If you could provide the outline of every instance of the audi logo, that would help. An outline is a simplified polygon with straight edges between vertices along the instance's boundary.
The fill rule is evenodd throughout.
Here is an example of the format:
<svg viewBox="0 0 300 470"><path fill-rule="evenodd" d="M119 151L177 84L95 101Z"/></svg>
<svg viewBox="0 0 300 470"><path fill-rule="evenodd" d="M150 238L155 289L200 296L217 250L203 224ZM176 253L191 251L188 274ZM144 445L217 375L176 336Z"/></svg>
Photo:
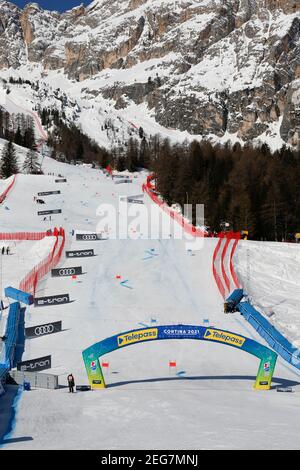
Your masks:
<svg viewBox="0 0 300 470"><path fill-rule="evenodd" d="M85 240L96 240L98 238L97 235L83 235L82 239Z"/></svg>
<svg viewBox="0 0 300 470"><path fill-rule="evenodd" d="M59 271L59 275L63 276L74 275L75 273L75 269L73 268L69 268L71 269L60 269Z"/></svg>
<svg viewBox="0 0 300 470"><path fill-rule="evenodd" d="M41 327L36 327L34 331L36 336L44 335L53 333L54 331L54 327L51 323L50 325L40 326Z"/></svg>

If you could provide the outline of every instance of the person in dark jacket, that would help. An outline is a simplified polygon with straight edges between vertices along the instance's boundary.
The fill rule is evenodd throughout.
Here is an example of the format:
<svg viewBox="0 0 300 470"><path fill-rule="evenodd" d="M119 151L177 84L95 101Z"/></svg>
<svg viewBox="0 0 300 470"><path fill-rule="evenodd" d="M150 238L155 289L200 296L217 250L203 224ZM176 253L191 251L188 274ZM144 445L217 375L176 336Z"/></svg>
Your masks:
<svg viewBox="0 0 300 470"><path fill-rule="evenodd" d="M75 382L73 374L71 374L73 373L69 374L67 378L69 389L69 393L74 393L74 390Z"/></svg>

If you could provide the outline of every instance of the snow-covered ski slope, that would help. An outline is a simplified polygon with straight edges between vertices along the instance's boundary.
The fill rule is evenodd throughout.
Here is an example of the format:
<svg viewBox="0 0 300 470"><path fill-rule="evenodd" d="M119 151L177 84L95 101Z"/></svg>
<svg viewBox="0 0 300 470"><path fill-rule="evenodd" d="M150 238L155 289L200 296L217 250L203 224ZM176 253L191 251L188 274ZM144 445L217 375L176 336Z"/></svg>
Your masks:
<svg viewBox="0 0 300 470"><path fill-rule="evenodd" d="M300 317L299 313L300 299L300 246L292 243L261 243L252 241L250 242L240 242L236 255L235 261L239 276L243 283L244 288L252 302L259 311L266 316L271 323L298 349L300 346Z"/></svg>
<svg viewBox="0 0 300 470"><path fill-rule="evenodd" d="M157 240L148 239L144 230L131 220L131 232L136 239L112 240L112 226L108 227L108 240L93 242L76 241L71 230L95 232L100 216L99 204L106 203L118 208L120 196L140 194L145 175L136 175L131 184L116 184L100 172L86 167L70 166L45 158L43 165L45 176L18 175L16 185L0 209L0 232L21 230L40 231L56 226L66 228L66 250L94 248L96 257L78 260L62 259L61 266L82 265L84 274L76 279L46 277L38 286L38 296L68 293L74 302L64 306L28 308L25 317L27 327L62 319L63 333L25 341L24 360L52 354L52 372L59 375L61 387L58 391L38 390L22 393L16 405L16 419L4 449L69 449L202 448L299 448L299 373L279 360L275 371L274 384L294 385L295 394L279 394L274 389L269 392L258 392L251 389L259 366L256 358L220 344L191 341L169 341L142 343L113 353L103 358L111 364L105 378L109 387L104 390L70 395L65 387L67 374L73 372L77 384L88 383L81 354L86 347L113 334L151 324L151 320L161 324L201 324L208 319L210 325L243 334L262 342L241 317L223 314L222 299L214 282L211 266L216 239L205 239L203 248L189 256L185 242L168 236L174 229L160 228L160 236ZM3 282L18 285L23 273L19 273L19 265L28 258L20 254L7 257ZM39 206L32 199L38 192L59 189L62 195L44 197L47 205ZM53 216L51 223L36 215L37 210L62 208L62 214ZM67 183L55 184L55 177L46 173L60 174L67 178ZM168 216L155 206L152 211L161 214L162 221L169 222ZM169 361L177 361L176 371L169 371ZM128 281L128 288L122 287L117 275ZM151 200L144 195L145 206L150 208ZM148 253L152 248L156 256L149 257ZM17 247L27 249L25 241Z"/></svg>

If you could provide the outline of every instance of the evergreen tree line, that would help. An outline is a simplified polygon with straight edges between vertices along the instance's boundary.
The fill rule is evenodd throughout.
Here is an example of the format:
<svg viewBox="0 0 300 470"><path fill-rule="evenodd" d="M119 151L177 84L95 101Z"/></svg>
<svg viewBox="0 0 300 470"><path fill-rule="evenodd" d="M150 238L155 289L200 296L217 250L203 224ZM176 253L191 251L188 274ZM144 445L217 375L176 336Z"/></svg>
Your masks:
<svg viewBox="0 0 300 470"><path fill-rule="evenodd" d="M38 158L38 153L32 149L28 149L23 165L20 168L19 162L17 156L15 146L11 140L6 142L3 148L0 160L0 177L5 179L20 172L31 174L43 174L41 169Z"/></svg>
<svg viewBox="0 0 300 470"><path fill-rule="evenodd" d="M111 161L110 153L103 148L81 131L81 129L72 123L67 123L65 114L55 109L47 109L45 108L41 110L41 119L42 123L48 130L48 145L53 149L51 156L52 158L62 160L67 162L78 161L89 163L96 162L103 167L107 166Z"/></svg>
<svg viewBox="0 0 300 470"><path fill-rule="evenodd" d="M53 158L69 162L75 161L78 162L95 163L105 168L109 164L119 171L123 171L126 169L133 172L141 168L148 168L150 164L150 149L142 128L138 130L139 139L131 138L122 145L116 145L113 149L109 151L101 147L93 140L83 133L81 129L72 123L68 123L64 112L60 112L56 109L51 109L43 108L40 113L42 125L47 128L49 137L48 142L49 146L53 148L52 155ZM107 124L103 125L106 129Z"/></svg>
<svg viewBox="0 0 300 470"><path fill-rule="evenodd" d="M157 188L168 204L177 203L183 208L185 203L205 205L205 222L211 232L219 232L227 222L233 231L248 230L250 238L260 240L293 240L295 232L300 232L300 194L299 190L300 172L300 152L293 151L285 146L280 150L272 153L267 145L263 145L259 148L248 145L241 147L238 143L232 146L228 144L212 146L209 142L194 142L189 145L172 145L167 139L159 144L155 155L152 148L151 154L153 158L151 164L156 176Z"/></svg>
<svg viewBox="0 0 300 470"><path fill-rule="evenodd" d="M34 127L34 123L33 119L30 115L18 114L11 114L6 111L0 107L0 137L6 140L29 149L34 149L36 145L35 138Z"/></svg>

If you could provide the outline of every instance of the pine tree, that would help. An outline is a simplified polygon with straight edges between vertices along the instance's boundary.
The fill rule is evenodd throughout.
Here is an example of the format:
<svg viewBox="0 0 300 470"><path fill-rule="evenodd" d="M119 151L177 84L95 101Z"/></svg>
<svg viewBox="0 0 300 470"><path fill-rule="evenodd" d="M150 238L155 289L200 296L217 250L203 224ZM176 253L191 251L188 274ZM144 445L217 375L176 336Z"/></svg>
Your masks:
<svg viewBox="0 0 300 470"><path fill-rule="evenodd" d="M14 174L18 173L18 164L15 149L13 144L12 141L10 141L6 143L2 152L1 161L1 169L0 173L3 178L8 178Z"/></svg>
<svg viewBox="0 0 300 470"><path fill-rule="evenodd" d="M27 117L26 121L26 129L24 133L23 140L23 146L28 147L26 148L32 149L36 146L35 141L34 123L33 119L31 117Z"/></svg>
<svg viewBox="0 0 300 470"><path fill-rule="evenodd" d="M131 138L130 138L128 142L128 145L126 155L126 166L128 170L128 171L133 172L137 170L138 164L138 160L139 152L138 143L135 139Z"/></svg>
<svg viewBox="0 0 300 470"><path fill-rule="evenodd" d="M37 174L41 173L40 165L38 161L38 156L36 152L30 149L27 153L23 166L23 170L25 173L32 174Z"/></svg>

